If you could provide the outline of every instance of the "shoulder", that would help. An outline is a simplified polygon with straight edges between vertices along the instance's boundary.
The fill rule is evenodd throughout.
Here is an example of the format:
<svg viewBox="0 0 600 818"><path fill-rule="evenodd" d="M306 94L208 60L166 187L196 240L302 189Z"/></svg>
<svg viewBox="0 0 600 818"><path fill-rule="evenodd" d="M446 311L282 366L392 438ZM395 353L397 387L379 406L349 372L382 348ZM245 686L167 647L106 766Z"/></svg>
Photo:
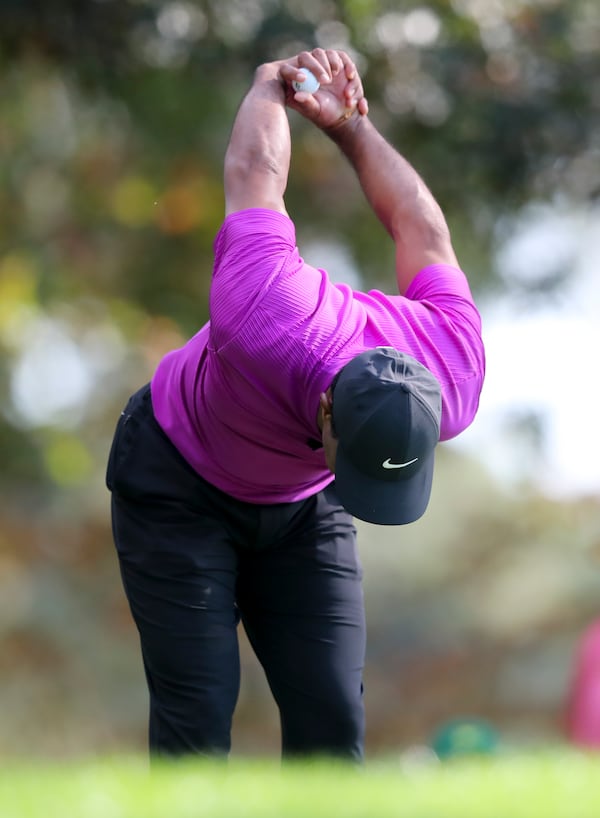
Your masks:
<svg viewBox="0 0 600 818"><path fill-rule="evenodd" d="M422 269L414 278L405 293L405 298L415 301L443 298L445 295L461 297L474 305L474 301L466 275L460 268L447 264L432 264Z"/></svg>
<svg viewBox="0 0 600 818"><path fill-rule="evenodd" d="M261 208L255 208L237 211L226 216L218 232L214 242L215 256L218 257L232 247L236 247L243 243L247 245L251 243L255 246L260 247L261 239L266 242L275 239L286 246L295 245L296 239L294 222L287 215L277 211Z"/></svg>

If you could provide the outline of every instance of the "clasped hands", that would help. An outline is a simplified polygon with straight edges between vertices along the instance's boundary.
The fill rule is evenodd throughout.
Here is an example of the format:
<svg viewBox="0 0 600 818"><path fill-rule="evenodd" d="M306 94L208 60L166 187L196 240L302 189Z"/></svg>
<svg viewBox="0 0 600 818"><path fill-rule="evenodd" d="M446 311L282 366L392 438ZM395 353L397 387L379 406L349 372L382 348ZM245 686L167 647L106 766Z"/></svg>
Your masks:
<svg viewBox="0 0 600 818"><path fill-rule="evenodd" d="M368 113L368 103L363 91L362 82L354 63L347 53L340 50L317 48L311 51L303 51L293 58L277 62L279 79L284 87L287 105L324 130L333 129L343 124L355 114L365 117ZM313 94L301 91L295 91L292 84L295 80L302 81L305 77L302 69L307 69L312 72L320 83L320 88Z"/></svg>

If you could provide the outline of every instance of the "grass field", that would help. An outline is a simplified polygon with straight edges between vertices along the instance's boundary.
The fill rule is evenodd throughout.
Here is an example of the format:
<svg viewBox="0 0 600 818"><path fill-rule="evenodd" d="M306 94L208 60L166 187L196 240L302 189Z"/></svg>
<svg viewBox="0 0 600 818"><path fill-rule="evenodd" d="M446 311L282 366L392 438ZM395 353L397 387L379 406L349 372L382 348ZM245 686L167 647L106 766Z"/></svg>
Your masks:
<svg viewBox="0 0 600 818"><path fill-rule="evenodd" d="M281 765L274 761L231 761L227 764L186 761L149 770L145 759L125 758L62 763L20 762L0 761L0 818L241 818L477 818L600 818L600 757L559 750L530 755L508 754L478 760L472 759L408 767L393 759L371 761L361 770L330 763Z"/></svg>

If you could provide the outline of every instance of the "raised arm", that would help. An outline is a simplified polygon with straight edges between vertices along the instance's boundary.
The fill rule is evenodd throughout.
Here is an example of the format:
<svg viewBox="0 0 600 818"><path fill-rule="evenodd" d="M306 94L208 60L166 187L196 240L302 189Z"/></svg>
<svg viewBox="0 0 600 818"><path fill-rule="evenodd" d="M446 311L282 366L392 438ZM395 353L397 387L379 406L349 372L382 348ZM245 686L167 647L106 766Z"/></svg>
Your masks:
<svg viewBox="0 0 600 818"><path fill-rule="evenodd" d="M396 249L396 274L400 293L404 293L417 273L426 266L437 263L458 266L446 220L435 198L412 165L390 145L367 117L352 115L349 119L326 131L353 165L368 202L394 241Z"/></svg>
<svg viewBox="0 0 600 818"><path fill-rule="evenodd" d="M441 263L458 266L446 221L437 202L417 172L405 158L385 140L367 116L368 106L362 91L362 84L353 62L347 53L339 51L336 58L344 68L326 88L327 99L318 92L314 97L296 94L289 104L327 133L349 160L355 170L368 202L396 244L396 270L399 292L404 293L417 273L427 265ZM334 108L332 97L338 98L337 116L333 122L326 114ZM281 72L289 84L293 69L283 66Z"/></svg>
<svg viewBox="0 0 600 818"><path fill-rule="evenodd" d="M288 179L291 149L290 129L285 104L285 90L278 76L279 65L270 62L257 68L252 86L244 98L237 113L226 152L224 164L224 185L226 214L249 208L268 208L285 213L284 195Z"/></svg>
<svg viewBox="0 0 600 818"><path fill-rule="evenodd" d="M286 213L284 198L290 166L291 140L286 105L304 113L307 106L313 110L312 119L323 128L336 124L356 109L366 112L366 100L358 101L363 91L353 65L346 60L344 53L333 50L315 49L309 53L305 51L292 58L264 64L257 68L252 86L244 98L236 115L225 157L224 170L226 214L249 208L266 208ZM303 79L302 70L306 68L313 72L323 86L316 95L293 92L291 82L295 79Z"/></svg>

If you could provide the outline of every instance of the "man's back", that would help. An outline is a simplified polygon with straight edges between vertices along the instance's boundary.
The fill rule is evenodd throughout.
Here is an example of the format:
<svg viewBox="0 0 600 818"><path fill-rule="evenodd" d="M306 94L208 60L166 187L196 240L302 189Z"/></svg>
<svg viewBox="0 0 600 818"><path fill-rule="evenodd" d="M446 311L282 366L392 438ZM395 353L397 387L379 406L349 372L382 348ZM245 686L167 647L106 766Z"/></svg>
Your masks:
<svg viewBox="0 0 600 818"><path fill-rule="evenodd" d="M189 463L210 483L244 501L263 503L296 501L317 492L333 479L321 452L311 442L318 439L317 414L320 393L328 388L336 372L361 351L378 346L393 346L411 355L431 370L440 382L443 396L442 439L454 436L470 422L476 410L483 368L479 315L473 304L466 280L460 271L440 265L421 272L406 297L386 295L380 292L358 293L346 285L333 285L325 272L304 263L297 249L293 222L284 214L262 208L234 213L226 219L215 241L215 262L210 301L211 321L186 346L169 354L160 365L153 381L153 404L158 422Z"/></svg>

